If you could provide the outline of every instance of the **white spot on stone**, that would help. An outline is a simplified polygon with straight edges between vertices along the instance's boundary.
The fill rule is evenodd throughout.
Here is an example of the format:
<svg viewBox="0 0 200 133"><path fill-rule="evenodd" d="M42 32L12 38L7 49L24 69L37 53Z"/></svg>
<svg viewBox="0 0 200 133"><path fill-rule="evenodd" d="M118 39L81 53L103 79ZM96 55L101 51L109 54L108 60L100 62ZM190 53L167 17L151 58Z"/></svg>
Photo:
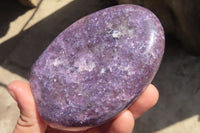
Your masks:
<svg viewBox="0 0 200 133"><path fill-rule="evenodd" d="M128 71L129 69L129 65L123 68L125 69L123 70Z"/></svg>
<svg viewBox="0 0 200 133"><path fill-rule="evenodd" d="M119 70L123 71L127 71L127 73L129 76L135 74L135 71L131 69L133 68L130 67L130 65L126 65L128 66L121 66L117 67L119 68Z"/></svg>
<svg viewBox="0 0 200 133"><path fill-rule="evenodd" d="M75 67L77 67L79 72L83 71L87 71L91 72L96 66L94 62L90 61L88 61L87 63L86 58L80 58L80 60L77 60L75 63Z"/></svg>
<svg viewBox="0 0 200 133"><path fill-rule="evenodd" d="M56 58L52 63L53 63L53 66L57 66L63 63L62 62L62 61Z"/></svg>
<svg viewBox="0 0 200 133"><path fill-rule="evenodd" d="M105 69L103 67L100 71L101 74L105 73Z"/></svg>
<svg viewBox="0 0 200 133"><path fill-rule="evenodd" d="M54 78L53 81L56 82L58 80Z"/></svg>
<svg viewBox="0 0 200 133"><path fill-rule="evenodd" d="M121 34L119 31L114 30L112 33L112 37L115 38L119 38Z"/></svg>
<svg viewBox="0 0 200 133"><path fill-rule="evenodd" d="M110 66L108 66L108 68L110 71L111 73L112 71L112 67Z"/></svg>
<svg viewBox="0 0 200 133"><path fill-rule="evenodd" d="M128 71L128 74L129 76L135 74L135 71Z"/></svg>
<svg viewBox="0 0 200 133"><path fill-rule="evenodd" d="M134 49L135 48L135 44L133 43L134 42L130 43L130 46Z"/></svg>

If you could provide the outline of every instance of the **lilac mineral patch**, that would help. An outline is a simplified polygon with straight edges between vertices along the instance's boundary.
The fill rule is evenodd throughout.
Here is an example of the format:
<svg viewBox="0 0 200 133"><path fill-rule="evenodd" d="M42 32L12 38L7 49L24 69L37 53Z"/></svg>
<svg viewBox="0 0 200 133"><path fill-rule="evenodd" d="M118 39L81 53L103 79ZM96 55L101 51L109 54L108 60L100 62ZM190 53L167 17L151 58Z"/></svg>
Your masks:
<svg viewBox="0 0 200 133"><path fill-rule="evenodd" d="M111 119L134 102L137 98L152 80L160 64L163 55L165 39L162 26L157 17L150 11L142 7L134 5L119 5L113 7L107 8L94 13L79 20L60 33L48 47L34 64L31 70L29 79L33 95L40 115L50 126L66 130L66 129L80 127L91 127L100 125Z"/></svg>

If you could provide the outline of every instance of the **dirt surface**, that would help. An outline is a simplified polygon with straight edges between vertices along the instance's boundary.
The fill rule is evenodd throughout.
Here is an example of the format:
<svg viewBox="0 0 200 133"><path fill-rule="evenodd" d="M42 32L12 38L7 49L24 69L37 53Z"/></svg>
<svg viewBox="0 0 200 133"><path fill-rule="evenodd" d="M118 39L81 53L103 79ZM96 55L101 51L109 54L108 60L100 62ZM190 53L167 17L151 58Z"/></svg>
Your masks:
<svg viewBox="0 0 200 133"><path fill-rule="evenodd" d="M8 83L14 80L26 80L30 68L32 64L53 39L62 31L76 20L88 14L116 3L112 3L106 0L43 0L37 8L31 9L24 7L15 1L9 0L0 2L0 133L11 133L15 125L19 115L19 111L15 102L8 93L6 87ZM191 56L179 47L179 41L172 37L167 36L166 47L164 58L160 68L153 82L153 83L159 90L160 94L160 98L157 105L136 121L136 125L133 133L198 133L200 130L200 82L200 57Z"/></svg>

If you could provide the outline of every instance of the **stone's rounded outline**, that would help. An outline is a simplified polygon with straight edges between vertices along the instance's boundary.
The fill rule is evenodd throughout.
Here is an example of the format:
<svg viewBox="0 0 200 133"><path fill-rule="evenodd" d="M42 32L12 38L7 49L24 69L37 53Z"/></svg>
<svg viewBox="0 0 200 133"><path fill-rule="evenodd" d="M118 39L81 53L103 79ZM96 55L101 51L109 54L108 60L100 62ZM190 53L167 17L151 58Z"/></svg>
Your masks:
<svg viewBox="0 0 200 133"><path fill-rule="evenodd" d="M82 130L90 127L97 126L111 119L136 100L136 99L142 92L145 88L152 80L160 64L164 50L164 31L157 17L149 10L139 6L133 5L117 5L119 6L110 7L91 14L77 21L58 35L55 39L43 53L32 67L29 80L38 109L41 116L50 126L65 130ZM93 72L98 71L100 75L103 74L113 74L119 78L119 83L111 79L112 83L117 84L116 88L119 88L120 91L113 89L111 93L104 93L109 89L107 86L107 90L101 90L102 96L104 99L106 94L118 93L113 98L115 99L106 99L111 101L116 100L118 95L123 92L124 96L121 100L125 99L126 102L118 108L114 106L115 110L110 109L107 110L92 103L91 108L96 106L96 109L104 110L103 114L96 113L96 119L91 117L88 121L79 121L75 117L79 114L74 115L70 108L65 107L61 104L76 104L83 101L78 101L75 103L65 103L68 102L72 102L77 99L66 100L66 99L70 99L72 94L65 93L67 97L63 103L62 98L63 90L56 89L60 93L57 97L54 91L54 84L57 82L65 82L62 78L58 79L54 77L48 77L50 76L63 76L71 82L77 82L77 80L84 80L83 71L87 71L88 75ZM111 49L113 49L117 42L126 43L129 38L135 41L133 44L128 43L123 45L119 44L119 51L128 46L129 51L126 53L116 51L121 55L117 59L118 63L123 64L125 59L129 63L133 61L131 65L130 63L126 67L118 65L117 67L109 66L109 72L102 67L98 70L94 69L102 65L97 63L93 56L94 56L98 59L92 52L87 50L84 46L88 48L89 42L87 41L95 41L108 44L104 50L101 56L105 55L110 56L110 53L108 45L112 45ZM59 66L69 61L73 57L78 56L77 62L73 63L75 70L70 69L70 73L68 73L67 77L61 73L61 75L56 75L56 73L51 74L52 70L60 73ZM94 102L100 102L94 100L96 98L91 96L101 91L97 89L102 87L98 79L93 86L99 83L95 93L92 91L89 98L89 93L85 94L83 92L89 90L79 91L81 95L88 95L85 97ZM85 38L81 36L83 31L96 31L95 34L87 33L85 34L93 37L85 37L89 40L84 40ZM59 61L63 54L70 54L70 58L68 58L64 61ZM106 28L105 23L110 21L114 23L110 23L112 31L105 30L108 26ZM103 45L100 48L96 42L93 51L97 50L95 54L97 54ZM73 49L76 44L80 50L81 45L83 49L78 52L74 52ZM123 87L119 87L122 81L126 81L126 89ZM107 58L100 60L100 63L104 63L109 64ZM103 26L94 26L94 22L103 23ZM100 18L106 20L111 18L116 20L102 21L96 21ZM49 95L61 102L55 104L56 101L49 97ZM132 22L134 27L125 27L130 26L127 22ZM86 111L82 112L83 113L91 111L90 109L85 107ZM120 77L121 76L127 76L127 81ZM86 61L87 57L91 65L87 65ZM96 78L98 73L94 73L92 78ZM134 56L131 61L127 55L131 53L130 58ZM128 20L132 17L138 18L134 20ZM117 19L115 18L116 13L121 13L121 16L117 14ZM52 62L48 62L49 58L53 58ZM51 81L42 82L46 78ZM73 110L78 113L82 108L77 109L79 110ZM85 118L84 114L77 117ZM63 66L61 68L69 69L69 67ZM127 101L126 96L132 97ZM136 14L122 14L133 12ZM47 106L45 102L45 100L50 103ZM107 101L100 103L106 105ZM102 116L107 117L107 119L100 118ZM132 53L131 49L137 49ZM129 95L128 91L135 95ZM82 81L80 81L79 86L81 86ZM61 88L63 84L58 84ZM75 86L70 86L72 87L67 89L69 90ZM68 111L70 116L64 111ZM60 56L56 58L55 54ZM88 87L83 84L82 87ZM108 82L104 83L109 86ZM111 62L115 59L111 58ZM48 67L46 71L44 67ZM142 75L139 71L143 71ZM55 108L63 108L57 110ZM106 75L101 79L106 78ZM138 86L133 86L138 83ZM93 40L94 36L97 38ZM130 71L132 70L139 70L137 71ZM125 71L128 73L123 74ZM104 14L108 16L102 16ZM102 31L102 34L98 33ZM132 34L136 32L136 35ZM98 34L100 34L100 40ZM55 46L58 44L59 42L59 46ZM75 43L72 45L69 43ZM79 74L73 74L74 72ZM39 89L43 87L43 90ZM83 106L83 103L79 105ZM49 94L44 94L49 92ZM101 94L97 96L100 97ZM60 119L65 119L64 121ZM148 42L144 41L148 40ZM108 65L104 65L108 67ZM41 92L45 90L45 92Z"/></svg>

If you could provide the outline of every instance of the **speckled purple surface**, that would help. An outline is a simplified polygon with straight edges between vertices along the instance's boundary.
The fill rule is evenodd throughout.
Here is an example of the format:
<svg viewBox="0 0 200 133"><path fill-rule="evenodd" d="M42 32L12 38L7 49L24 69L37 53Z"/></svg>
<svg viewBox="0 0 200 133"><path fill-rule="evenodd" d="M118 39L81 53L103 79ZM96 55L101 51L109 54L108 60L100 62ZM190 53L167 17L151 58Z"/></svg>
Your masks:
<svg viewBox="0 0 200 133"><path fill-rule="evenodd" d="M77 21L65 30L52 42L35 63L32 67L29 80L39 113L43 119L51 125L61 126L63 129L69 127L78 127L97 126L111 119L124 109L128 107L141 93L152 80L159 66L164 50L164 34L162 26L156 16L148 10L138 6L132 5L121 5L109 8L108 8L92 14Z"/></svg>

